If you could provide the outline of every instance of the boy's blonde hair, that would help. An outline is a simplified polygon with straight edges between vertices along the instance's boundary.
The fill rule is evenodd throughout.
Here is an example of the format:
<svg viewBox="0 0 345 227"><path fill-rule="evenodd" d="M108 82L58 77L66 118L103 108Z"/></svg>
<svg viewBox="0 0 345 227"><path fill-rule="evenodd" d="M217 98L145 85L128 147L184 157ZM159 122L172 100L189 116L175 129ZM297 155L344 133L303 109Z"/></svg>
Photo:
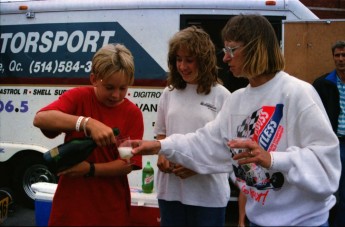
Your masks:
<svg viewBox="0 0 345 227"><path fill-rule="evenodd" d="M105 79L110 76L119 71L123 73L128 76L128 85L133 85L134 81L134 70L135 70L133 57L131 53L124 45L120 44L107 44L98 50L93 57L92 62L92 72L95 76L97 80Z"/></svg>

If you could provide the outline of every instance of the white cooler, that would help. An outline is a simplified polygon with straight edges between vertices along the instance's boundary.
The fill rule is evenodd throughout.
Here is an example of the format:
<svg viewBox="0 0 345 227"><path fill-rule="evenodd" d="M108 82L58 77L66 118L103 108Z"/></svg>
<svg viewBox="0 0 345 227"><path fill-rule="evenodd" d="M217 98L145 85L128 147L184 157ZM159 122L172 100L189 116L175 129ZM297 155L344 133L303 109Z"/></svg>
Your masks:
<svg viewBox="0 0 345 227"><path fill-rule="evenodd" d="M156 193L151 193L149 194L143 193L141 189L133 187L131 190L131 218L130 216L132 226L160 226L160 215L158 206L158 202L156 198ZM35 216L36 226L47 226L50 214L53 197L56 190L57 184L48 183L44 182L39 182L31 185L35 193Z"/></svg>
<svg viewBox="0 0 345 227"><path fill-rule="evenodd" d="M131 187L131 224L134 226L160 226L160 214L158 204L157 195L156 193L152 193L148 194L142 192L141 188Z"/></svg>
<svg viewBox="0 0 345 227"><path fill-rule="evenodd" d="M50 214L52 203L53 198L57 185L58 184L54 184L45 182L39 182L31 185L31 186L35 193L35 218L36 226L47 226Z"/></svg>

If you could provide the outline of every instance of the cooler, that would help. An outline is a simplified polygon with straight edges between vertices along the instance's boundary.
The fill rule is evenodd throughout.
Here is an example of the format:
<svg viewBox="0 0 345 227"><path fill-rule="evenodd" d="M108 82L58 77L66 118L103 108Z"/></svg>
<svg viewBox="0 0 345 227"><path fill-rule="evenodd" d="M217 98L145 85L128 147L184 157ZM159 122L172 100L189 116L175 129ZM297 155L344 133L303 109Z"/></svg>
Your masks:
<svg viewBox="0 0 345 227"><path fill-rule="evenodd" d="M130 218L132 226L160 226L160 215L158 206L158 202L156 198L156 193L147 194L143 193L141 189L132 187L131 190L131 216ZM35 216L36 226L47 226L50 214L53 197L57 186L57 184L48 183L44 182L40 182L30 185L35 192Z"/></svg>
<svg viewBox="0 0 345 227"><path fill-rule="evenodd" d="M143 191L139 188L131 187L131 225L134 226L160 226L160 215L157 198L157 194L155 193L151 193L149 194L141 192Z"/></svg>
<svg viewBox="0 0 345 227"><path fill-rule="evenodd" d="M32 188L35 192L35 218L36 226L47 226L50 214L53 197L57 186L57 184L55 184L44 182L39 182L31 185Z"/></svg>

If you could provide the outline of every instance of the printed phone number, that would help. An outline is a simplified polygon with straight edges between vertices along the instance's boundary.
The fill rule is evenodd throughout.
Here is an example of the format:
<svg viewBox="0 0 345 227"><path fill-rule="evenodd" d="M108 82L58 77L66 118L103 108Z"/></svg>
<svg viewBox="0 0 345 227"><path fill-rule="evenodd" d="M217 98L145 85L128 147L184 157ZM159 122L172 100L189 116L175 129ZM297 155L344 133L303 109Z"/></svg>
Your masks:
<svg viewBox="0 0 345 227"><path fill-rule="evenodd" d="M29 108L28 103L28 101L21 101L19 105L15 105L14 106L13 101L9 100L11 101L4 102L0 100L0 113L4 111L5 112L12 113L10 112L16 111L14 112L19 112L23 113L28 112Z"/></svg>
<svg viewBox="0 0 345 227"><path fill-rule="evenodd" d="M80 61L75 62L71 61L60 61L54 60L56 61L32 61L30 65L30 74L35 73L54 73L52 74L59 73L63 73L63 72L67 73L72 72L77 72L75 73L82 71L86 73L87 73L91 72L92 64L91 60L85 63L86 64L81 64Z"/></svg>

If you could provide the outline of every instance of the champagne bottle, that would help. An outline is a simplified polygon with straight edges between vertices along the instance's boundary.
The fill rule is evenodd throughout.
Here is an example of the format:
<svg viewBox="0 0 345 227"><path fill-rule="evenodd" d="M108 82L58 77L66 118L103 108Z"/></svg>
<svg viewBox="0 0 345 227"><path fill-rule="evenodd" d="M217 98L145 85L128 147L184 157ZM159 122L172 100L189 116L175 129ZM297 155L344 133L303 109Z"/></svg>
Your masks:
<svg viewBox="0 0 345 227"><path fill-rule="evenodd" d="M147 161L146 165L143 170L142 173L142 189L144 193L152 193L154 185L154 170L152 166L150 165L150 161Z"/></svg>
<svg viewBox="0 0 345 227"><path fill-rule="evenodd" d="M93 151L98 145L91 139L93 138L86 137L82 138L76 138L49 150L42 155L47 164L50 169L54 172L59 172L68 168L85 160ZM114 135L117 136L121 133L118 128L113 128Z"/></svg>

